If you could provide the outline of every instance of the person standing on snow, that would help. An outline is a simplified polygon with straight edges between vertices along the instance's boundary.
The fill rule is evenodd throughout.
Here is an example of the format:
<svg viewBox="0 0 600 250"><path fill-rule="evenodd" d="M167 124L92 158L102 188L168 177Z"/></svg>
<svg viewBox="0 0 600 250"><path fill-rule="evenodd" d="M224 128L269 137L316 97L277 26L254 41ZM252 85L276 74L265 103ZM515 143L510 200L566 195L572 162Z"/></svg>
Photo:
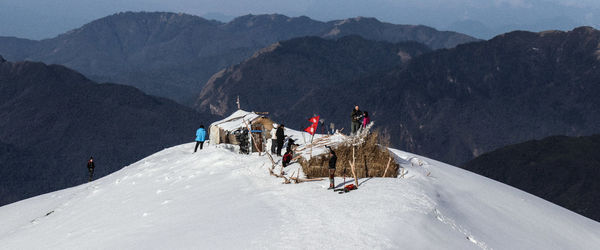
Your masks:
<svg viewBox="0 0 600 250"><path fill-rule="evenodd" d="M368 114L369 113L365 111L364 114L362 124L362 128L366 128L366 127L370 122L370 118Z"/></svg>
<svg viewBox="0 0 600 250"><path fill-rule="evenodd" d="M89 172L89 177L88 182L91 182L93 179L93 175L95 166L94 164L93 157L90 157L90 158L87 163L87 167Z"/></svg>
<svg viewBox="0 0 600 250"><path fill-rule="evenodd" d="M196 132L196 143L194 151L194 153L197 152L198 147L199 145L201 150L202 150L204 141L205 141L206 135L206 130L205 130L203 125L201 125L199 129Z"/></svg>
<svg viewBox="0 0 600 250"><path fill-rule="evenodd" d="M273 126L274 126L273 129L271 131L271 152L272 154L276 154L277 143L277 139L276 132L278 125L277 127L274 123Z"/></svg>
<svg viewBox="0 0 600 250"><path fill-rule="evenodd" d="M363 114L360 110L358 105L356 105L352 112L351 117L351 135L354 135L360 128L361 124L361 120L363 116Z"/></svg>
<svg viewBox="0 0 600 250"><path fill-rule="evenodd" d="M284 124L280 124L276 130L277 150L276 149L277 156L281 156L281 153L284 142L285 137L284 132Z"/></svg>
<svg viewBox="0 0 600 250"><path fill-rule="evenodd" d="M329 162L329 166L328 168L329 172L329 176L330 184L329 189L334 189L335 185L334 184L334 178L336 167L337 157L333 149L329 148L330 150L329 156L330 156Z"/></svg>

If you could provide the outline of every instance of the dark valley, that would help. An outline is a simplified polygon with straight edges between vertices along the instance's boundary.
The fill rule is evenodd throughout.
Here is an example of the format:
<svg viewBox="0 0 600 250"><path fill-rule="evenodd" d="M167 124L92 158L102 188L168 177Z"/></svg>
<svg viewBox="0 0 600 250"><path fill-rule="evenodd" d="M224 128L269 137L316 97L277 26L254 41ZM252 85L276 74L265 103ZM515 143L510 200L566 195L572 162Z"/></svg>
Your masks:
<svg viewBox="0 0 600 250"><path fill-rule="evenodd" d="M6 204L37 195L87 182L86 160L92 155L96 160L96 178L102 177L159 150L171 146L193 141L197 127L202 123L208 123L215 119L210 115L201 115L191 109L166 99L150 96L133 87L113 84L97 84L78 73L63 66L31 62L8 62L0 57L0 184L0 204Z"/></svg>

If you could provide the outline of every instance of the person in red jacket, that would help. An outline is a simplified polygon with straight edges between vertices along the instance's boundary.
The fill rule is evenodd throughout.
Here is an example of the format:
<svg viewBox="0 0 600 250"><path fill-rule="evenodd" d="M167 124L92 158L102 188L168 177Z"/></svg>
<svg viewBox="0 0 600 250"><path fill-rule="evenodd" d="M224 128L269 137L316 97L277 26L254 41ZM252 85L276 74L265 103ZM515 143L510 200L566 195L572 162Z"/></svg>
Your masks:
<svg viewBox="0 0 600 250"><path fill-rule="evenodd" d="M367 111L366 110L363 114L362 128L366 128L366 126L370 123L370 119L369 115Z"/></svg>
<svg viewBox="0 0 600 250"><path fill-rule="evenodd" d="M283 156L282 163L282 165L284 168L288 166L290 163L292 159L293 153L288 149Z"/></svg>

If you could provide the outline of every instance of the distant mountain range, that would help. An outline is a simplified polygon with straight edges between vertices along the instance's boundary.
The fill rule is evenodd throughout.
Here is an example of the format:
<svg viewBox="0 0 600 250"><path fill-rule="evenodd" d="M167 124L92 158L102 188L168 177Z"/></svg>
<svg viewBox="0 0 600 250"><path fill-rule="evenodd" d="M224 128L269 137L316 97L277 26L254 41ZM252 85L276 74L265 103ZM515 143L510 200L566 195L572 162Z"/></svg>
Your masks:
<svg viewBox="0 0 600 250"><path fill-rule="evenodd" d="M468 170L520 189L564 207L600 222L600 184L597 180L600 176L600 135L580 137L553 136L539 140L534 140L504 147L482 155L466 163L463 167Z"/></svg>
<svg viewBox="0 0 600 250"><path fill-rule="evenodd" d="M189 108L166 99L150 96L133 87L113 84L97 84L78 73L63 66L29 62L8 62L0 56L0 205L20 200L29 197L83 183L87 180L86 162L92 155L96 160L96 178L104 176L159 150L169 146L194 141L195 131L201 123L208 124L215 119L210 115L202 115Z"/></svg>
<svg viewBox="0 0 600 250"><path fill-rule="evenodd" d="M341 98L335 90L325 92L326 96L318 99L304 100L306 96L315 93L322 93L324 88L345 88L347 83L362 77L405 64L415 57L431 50L427 46L414 42L392 43L367 40L358 36L349 36L333 40L316 37L302 37L280 42L262 50L239 65L233 66L214 75L205 86L196 103L196 107L199 111L224 116L236 110L236 97L240 97L241 107L262 111L271 111L269 115L276 120L299 122L305 119L306 110L320 110L324 98L331 99Z"/></svg>
<svg viewBox="0 0 600 250"><path fill-rule="evenodd" d="M278 41L305 36L317 36L334 39L348 35L360 35L367 39L392 42L411 41L421 42L432 48L450 48L460 44L478 40L469 36L453 32L442 32L426 26L398 25L381 22L373 18L355 18L326 22L315 21L307 17L298 17L292 18L281 15L250 15L238 17L227 23L212 21L196 16L182 14L159 12L127 12L113 15L97 20L51 39L37 41L7 37L0 37L0 54L12 61L26 60L65 65L82 73L93 80L115 82L134 86L150 94L170 98L182 103L191 105L210 76L222 69L240 62L247 58L260 49Z"/></svg>
<svg viewBox="0 0 600 250"><path fill-rule="evenodd" d="M420 50L406 51L411 58L402 65L400 56L382 59L376 68L365 67L381 57L382 53L376 54L368 61L342 59L347 62L342 64L330 58L363 58L363 49L376 46L357 43L342 50L317 50L326 42L318 39L293 40L280 43L255 57L215 75L203 90L197 106L199 110L222 114L233 108L233 98L239 94L245 108L272 112L277 120L283 121L291 127L299 129L306 125L305 119L315 114L348 130L351 110L356 103L369 112L379 128L389 131L393 145L406 150L458 165L484 153L506 145L557 134L572 135L587 135L600 132L600 54L600 31L587 27L581 27L569 32L511 32L490 40L460 45L455 48L437 50L418 56Z"/></svg>

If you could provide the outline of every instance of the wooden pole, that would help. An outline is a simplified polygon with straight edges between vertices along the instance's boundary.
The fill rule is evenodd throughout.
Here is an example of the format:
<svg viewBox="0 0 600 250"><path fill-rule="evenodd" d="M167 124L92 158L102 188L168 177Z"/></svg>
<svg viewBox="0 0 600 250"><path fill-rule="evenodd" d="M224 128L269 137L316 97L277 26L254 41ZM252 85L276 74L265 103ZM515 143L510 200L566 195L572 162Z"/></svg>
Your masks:
<svg viewBox="0 0 600 250"><path fill-rule="evenodd" d="M351 167L353 175L355 180L355 184L358 189L358 180L355 169L355 149L353 145L353 160L351 164Z"/></svg>
<svg viewBox="0 0 600 250"><path fill-rule="evenodd" d="M314 134L316 133L317 129L315 129L315 132L314 130L311 136L311 143L310 141L311 145L312 145L314 138ZM310 154L310 158L312 158L312 148L311 146ZM317 125L318 127L318 122Z"/></svg>
<svg viewBox="0 0 600 250"><path fill-rule="evenodd" d="M310 147L310 154L309 152L310 158L312 158L312 151L313 147ZM311 145L312 145L314 137L314 133L311 138Z"/></svg>
<svg viewBox="0 0 600 250"><path fill-rule="evenodd" d="M320 181L324 179L322 178L317 178L305 179L294 177L290 177L291 180L294 180L298 182L298 183L305 182L316 181Z"/></svg>
<svg viewBox="0 0 600 250"><path fill-rule="evenodd" d="M383 175L382 177L385 177L387 172L390 165L391 159L391 157L389 157L389 159Z"/></svg>
<svg viewBox="0 0 600 250"><path fill-rule="evenodd" d="M305 133L302 133L303 139L304 144L307 145L306 140L304 134Z"/></svg>
<svg viewBox="0 0 600 250"><path fill-rule="evenodd" d="M343 177L343 182L345 185L346 175L346 168L347 168L344 163Z"/></svg>
<svg viewBox="0 0 600 250"><path fill-rule="evenodd" d="M251 127L250 127L249 123L244 120L243 121L246 125L246 126L249 131L249 135L250 139L253 143L255 147L258 151L259 152L259 156L261 156L262 152L263 151L259 148L257 143L256 140L254 140L252 133Z"/></svg>

